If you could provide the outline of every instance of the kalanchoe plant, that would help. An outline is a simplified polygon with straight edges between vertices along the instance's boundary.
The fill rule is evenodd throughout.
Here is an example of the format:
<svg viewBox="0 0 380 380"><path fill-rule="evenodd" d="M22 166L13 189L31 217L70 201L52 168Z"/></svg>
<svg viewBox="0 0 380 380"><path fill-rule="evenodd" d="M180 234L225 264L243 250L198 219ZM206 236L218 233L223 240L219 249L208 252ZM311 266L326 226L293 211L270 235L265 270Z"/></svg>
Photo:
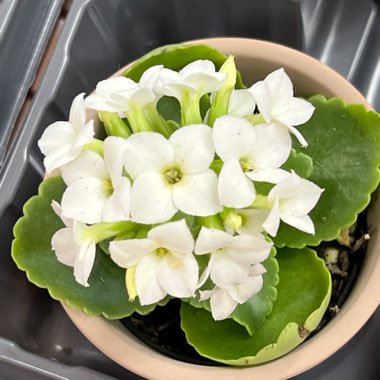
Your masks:
<svg viewBox="0 0 380 380"><path fill-rule="evenodd" d="M378 187L380 156L380 116L357 105L347 105L341 100L314 96L308 101L294 96L292 82L284 69L280 68L247 89L243 85L233 59L203 45L176 45L154 51L134 63L123 75L99 82L94 93L87 96L80 94L73 101L68 122L57 122L46 128L38 144L43 154L47 177L41 185L39 194L28 201L14 231L13 258L35 284L47 288L52 296L88 313L114 319L129 316L134 312L145 314L174 298L181 298L181 326L189 343L202 355L224 363L239 365L257 364L281 356L299 344L318 324L327 308L331 291L331 278L323 262L309 246L317 246L323 241L335 239L341 230L350 226L369 201L369 195ZM86 119L86 109L96 110L108 137L99 140L95 135L94 122Z"/></svg>

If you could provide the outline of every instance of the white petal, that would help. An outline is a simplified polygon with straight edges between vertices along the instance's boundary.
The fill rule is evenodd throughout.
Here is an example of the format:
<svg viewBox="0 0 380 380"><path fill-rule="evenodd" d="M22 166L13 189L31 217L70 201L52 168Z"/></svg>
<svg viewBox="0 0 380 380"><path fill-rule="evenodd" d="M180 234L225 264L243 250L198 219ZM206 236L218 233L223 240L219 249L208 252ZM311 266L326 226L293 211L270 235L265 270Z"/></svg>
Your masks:
<svg viewBox="0 0 380 380"><path fill-rule="evenodd" d="M276 199L269 214L262 226L263 226L264 230L270 234L272 236L276 236L279 227L280 221L280 214L279 203Z"/></svg>
<svg viewBox="0 0 380 380"><path fill-rule="evenodd" d="M60 204L54 200L52 200L51 205L51 206L53 210L60 218L65 225L67 227L71 228L73 224L73 220L72 219L63 217L62 212L62 208Z"/></svg>
<svg viewBox="0 0 380 380"><path fill-rule="evenodd" d="M259 81L252 86L249 90L253 95L259 110L262 115L267 123L271 123L271 94L268 85L263 81Z"/></svg>
<svg viewBox="0 0 380 380"><path fill-rule="evenodd" d="M287 224L292 226L302 231L310 234L314 234L315 233L315 229L314 224L310 217L307 215L299 216L289 215L285 213L281 213L281 220Z"/></svg>
<svg viewBox="0 0 380 380"><path fill-rule="evenodd" d="M64 217L78 220L84 223L89 224L98 223L102 221L102 215L103 207L107 199L107 198L103 190L103 182L95 178L82 178L72 183L64 192L61 203L63 215Z"/></svg>
<svg viewBox="0 0 380 380"><path fill-rule="evenodd" d="M263 209L248 209L244 210L238 210L239 215L241 215L243 219L243 223L241 227L236 230L240 234L245 234L258 235L264 230L262 226L264 222L267 218L269 214L269 210Z"/></svg>
<svg viewBox="0 0 380 380"><path fill-rule="evenodd" d="M105 97L100 94L95 93L88 96L85 101L86 108L93 109L99 111L114 112L112 113L120 112L124 112L125 110L125 106L123 105L118 104L113 100L107 96L108 97Z"/></svg>
<svg viewBox="0 0 380 380"><path fill-rule="evenodd" d="M290 173L282 169L255 169L255 170L247 172L246 173L247 177L251 179L253 181L262 182L266 182L276 184L282 181L287 178L290 174Z"/></svg>
<svg viewBox="0 0 380 380"><path fill-rule="evenodd" d="M184 173L191 174L196 174L204 171L209 168L210 165L214 158L214 152L212 136L212 130L209 126L201 124L196 125L191 125L180 128L172 134L169 140L174 152L174 161Z"/></svg>
<svg viewBox="0 0 380 380"><path fill-rule="evenodd" d="M226 232L221 230L202 227L200 231L197 239L195 245L195 254L201 255L213 252L230 245L233 241L233 236Z"/></svg>
<svg viewBox="0 0 380 380"><path fill-rule="evenodd" d="M162 86L162 81L160 77L161 71L163 69L163 65L155 65L146 70L141 77L139 81L139 86L143 87L147 87L155 91L160 90Z"/></svg>
<svg viewBox="0 0 380 380"><path fill-rule="evenodd" d="M127 144L125 139L120 137L112 136L108 136L104 141L104 159L106 167L112 182L113 187L116 188L119 184L122 178L123 169L126 151Z"/></svg>
<svg viewBox="0 0 380 380"><path fill-rule="evenodd" d="M218 188L219 199L220 203L228 207L243 208L252 204L255 199L255 189L253 184L247 177L242 170L238 160L230 160L225 162L219 175Z"/></svg>
<svg viewBox="0 0 380 380"><path fill-rule="evenodd" d="M120 104L119 110L123 112L127 112L129 110L130 104L143 108L150 103L155 102L156 96L152 90L148 88L143 87L141 88L136 88L135 90L129 91L120 92L112 94L111 97L115 102L115 103Z"/></svg>
<svg viewBox="0 0 380 380"><path fill-rule="evenodd" d="M240 160L249 154L254 147L255 137L254 127L246 120L240 117L227 115L216 119L213 129L213 137L215 149L216 152L223 161L234 159Z"/></svg>
<svg viewBox="0 0 380 380"><path fill-rule="evenodd" d="M79 251L78 255L76 257L74 265L74 275L77 282L85 287L89 287L88 279L92 270L95 258L96 246L94 242L89 242L81 245ZM75 224L74 227L75 230Z"/></svg>
<svg viewBox="0 0 380 380"><path fill-rule="evenodd" d="M63 228L54 233L52 240L52 248L55 252L58 260L59 261L64 264L72 267L74 266L77 250L77 246L74 239L73 232L72 228Z"/></svg>
<svg viewBox="0 0 380 380"><path fill-rule="evenodd" d="M68 122L58 121L48 126L44 131L41 137L38 142L38 146L41 151L45 156L65 145L71 145L75 138L75 132L73 126Z"/></svg>
<svg viewBox="0 0 380 380"><path fill-rule="evenodd" d="M235 309L238 303L230 297L227 291L223 289L217 289L211 297L210 303L212 315L214 320L219 321L217 320L222 320L228 318Z"/></svg>
<svg viewBox="0 0 380 380"><path fill-rule="evenodd" d="M64 145L49 153L44 159L44 165L47 173L50 173L68 163L76 158L80 153L80 151L73 151L71 145Z"/></svg>
<svg viewBox="0 0 380 380"><path fill-rule="evenodd" d="M79 93L74 99L71 106L70 111L69 118L69 122L73 125L74 129L78 132L86 122L86 117L85 106L84 97L85 93Z"/></svg>
<svg viewBox="0 0 380 380"><path fill-rule="evenodd" d="M211 92L216 91L221 88L222 84L226 77L225 73L216 72L213 62L206 60L197 60L187 65L182 69L180 70L179 75L183 80L187 84L194 88L197 92L201 92L202 94Z"/></svg>
<svg viewBox="0 0 380 380"><path fill-rule="evenodd" d="M183 253L183 254L192 252L194 247L194 239L184 219L177 221L168 223L152 228L148 233L148 238L154 241L161 247L168 249L169 251Z"/></svg>
<svg viewBox="0 0 380 380"><path fill-rule="evenodd" d="M144 256L139 262L136 267L136 277L135 277L137 293L138 293L139 299L141 305L147 305L159 302L159 301L165 297L167 293L164 290L159 283L157 276L157 270L160 260L160 259L155 253L151 253Z"/></svg>
<svg viewBox="0 0 380 380"><path fill-rule="evenodd" d="M218 182L216 174L212 170L208 170L203 173L183 176L180 182L173 186L173 201L176 208L190 215L201 216L207 216L215 214L222 211L222 207L219 203L217 190Z"/></svg>
<svg viewBox="0 0 380 380"><path fill-rule="evenodd" d="M131 185L129 179L123 176L120 181L118 186L115 188L113 193L106 201L103 208L102 219L105 222L112 222L130 220L130 207L131 189Z"/></svg>
<svg viewBox="0 0 380 380"><path fill-rule="evenodd" d="M184 297L193 297L198 283L198 265L196 260L192 254L181 255L169 253L167 253L162 258L158 266L157 274L158 276L158 280L163 289L170 295L181 298Z"/></svg>
<svg viewBox="0 0 380 380"><path fill-rule="evenodd" d="M291 126L288 125L287 127L292 134L294 134L298 141L302 147L307 147L308 145L307 141L306 140L303 136L295 127Z"/></svg>
<svg viewBox="0 0 380 380"><path fill-rule="evenodd" d="M210 265L207 265L207 266L200 277L198 282L197 289L201 288L205 283L209 277L210 275ZM202 301L202 296L201 299ZM211 298L211 295L210 296Z"/></svg>
<svg viewBox="0 0 380 380"><path fill-rule="evenodd" d="M286 125L296 126L304 123L308 121L311 117L315 109L313 105L307 101L303 99L297 98L292 98L290 102L288 103L287 108L283 110L280 114L276 114L276 120Z"/></svg>
<svg viewBox="0 0 380 380"><path fill-rule="evenodd" d="M263 284L263 280L262 276L257 276L253 277L248 277L244 283L236 285L235 287L227 289L231 298L238 302L240 304L244 303L255 294L257 294L262 288Z"/></svg>
<svg viewBox="0 0 380 380"><path fill-rule="evenodd" d="M109 248L111 257L114 262L119 266L123 268L129 268L134 266L146 255L156 250L159 246L157 243L149 239L130 239L128 240L115 240L110 243Z"/></svg>
<svg viewBox="0 0 380 380"><path fill-rule="evenodd" d="M254 236L250 235L239 235L234 237L233 241L227 249L229 256L235 261L244 264L252 265L264 261L269 255L273 244L266 241L264 237L261 235Z"/></svg>
<svg viewBox="0 0 380 380"><path fill-rule="evenodd" d="M249 272L249 276L252 277L261 275L267 272L267 271L263 265L259 263L256 264L252 266L251 267Z"/></svg>
<svg viewBox="0 0 380 380"><path fill-rule="evenodd" d="M268 87L270 91L271 99L271 107L272 115L277 115L283 109L287 106L293 97L293 86L291 80L282 67L269 74L264 80Z"/></svg>
<svg viewBox="0 0 380 380"><path fill-rule="evenodd" d="M173 216L178 210L173 203L171 187L164 183L161 175L153 172L146 172L138 177L133 184L131 192L131 212L132 220L139 223L149 224L165 222Z"/></svg>
<svg viewBox="0 0 380 380"><path fill-rule="evenodd" d="M179 71L179 73L180 77L185 78L191 74L204 73L212 74L215 73L215 66L213 62L209 60L197 60L188 64Z"/></svg>
<svg viewBox="0 0 380 380"><path fill-rule="evenodd" d="M275 186L268 194L268 200L272 201L275 199L281 199L281 209L289 215L300 216L308 214L316 205L323 191L324 190L320 188L312 182L302 178L293 172L287 178Z"/></svg>
<svg viewBox="0 0 380 380"><path fill-rule="evenodd" d="M250 115L254 112L256 105L255 100L252 94L249 90L245 89L238 90L233 90L230 97L228 112L229 115L238 116L245 116Z"/></svg>
<svg viewBox="0 0 380 380"><path fill-rule="evenodd" d="M252 160L255 169L276 169L286 162L290 154L292 146L291 138L286 128L277 124L270 125L259 125L255 126L255 144L249 156Z"/></svg>
<svg viewBox="0 0 380 380"><path fill-rule="evenodd" d="M76 149L80 148L89 143L93 140L94 134L95 136L94 124L93 120L91 120L86 124L81 126L76 135L72 145L72 149Z"/></svg>
<svg viewBox="0 0 380 380"><path fill-rule="evenodd" d="M221 251L212 254L210 261L210 276L212 280L217 286L225 288L240 283L244 282L248 276L248 273L250 268L249 264L241 263L233 260L227 252Z"/></svg>
<svg viewBox="0 0 380 380"><path fill-rule="evenodd" d="M169 142L161 134L152 132L139 132L141 133L136 133L127 139L127 144L125 154L125 167L128 173L135 179L141 174L148 171L159 172L167 167L171 168L173 164L173 150Z"/></svg>
<svg viewBox="0 0 380 380"><path fill-rule="evenodd" d="M104 180L108 178L108 175L104 163L104 159L96 153L92 151L85 151L80 154L77 158L62 167L62 177L66 185L68 186L78 179L87 178L96 178L100 180Z"/></svg>

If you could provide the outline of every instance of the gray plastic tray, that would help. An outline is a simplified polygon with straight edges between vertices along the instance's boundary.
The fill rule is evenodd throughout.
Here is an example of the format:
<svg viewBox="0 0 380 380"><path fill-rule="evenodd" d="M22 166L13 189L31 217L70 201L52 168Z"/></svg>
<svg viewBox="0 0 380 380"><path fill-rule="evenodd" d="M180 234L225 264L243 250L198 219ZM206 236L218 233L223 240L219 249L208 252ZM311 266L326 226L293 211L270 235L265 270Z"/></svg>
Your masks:
<svg viewBox="0 0 380 380"><path fill-rule="evenodd" d="M139 377L118 366L93 347L77 330L57 302L51 299L45 291L29 283L23 273L17 269L10 257L13 225L21 215L24 202L35 193L43 175L42 158L36 143L44 128L53 121L66 119L72 98L79 92L91 92L97 82L132 60L159 45L202 37L223 36L237 36L263 38L301 49L321 59L350 79L362 90L375 107L380 108L379 80L380 32L379 13L374 3L369 0L354 1L307 0L302 2L294 0L210 0L206 2L202 0L114 0L110 1L92 0L73 0L65 25L47 71L24 124L6 158L0 178L0 319L0 379L11 379L87 379L108 378L139 379ZM341 366L354 369L345 373L345 380L357 379L357 369L366 364L367 372L360 372L363 380L372 380L379 369L376 359L365 362L369 352L380 344L379 334L375 335L380 329L380 313L377 312L363 331L345 348L321 365L297 378L302 379L340 379Z"/></svg>
<svg viewBox="0 0 380 380"><path fill-rule="evenodd" d="M61 9L63 0L0 0L0 121L0 169L13 127L19 112L35 77L41 59Z"/></svg>

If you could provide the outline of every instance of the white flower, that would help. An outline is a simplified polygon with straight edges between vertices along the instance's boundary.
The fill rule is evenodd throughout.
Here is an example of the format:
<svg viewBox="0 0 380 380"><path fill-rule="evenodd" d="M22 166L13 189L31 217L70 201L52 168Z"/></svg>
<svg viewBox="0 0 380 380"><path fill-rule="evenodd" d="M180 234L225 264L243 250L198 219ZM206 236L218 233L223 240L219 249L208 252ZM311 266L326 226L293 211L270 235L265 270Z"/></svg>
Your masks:
<svg viewBox="0 0 380 380"><path fill-rule="evenodd" d="M138 83L134 82L132 79L121 76L122 77L114 77L101 81L97 84L95 93L88 96L85 101L86 107L102 111L116 112L120 114L128 113L133 107L137 107L142 108L148 104L156 101L156 95L148 85L152 79L149 76L149 74L155 72L147 70L145 74L148 79L148 83L144 83L144 79Z"/></svg>
<svg viewBox="0 0 380 380"><path fill-rule="evenodd" d="M266 272L265 268L260 264L255 264L250 270L250 276L242 283L231 286L225 288L221 288L216 286L211 290L200 291L200 300L205 300L210 299L211 312L214 320L222 320L228 318L238 305L244 303L255 294L259 293L263 285L263 279L262 275Z"/></svg>
<svg viewBox="0 0 380 380"><path fill-rule="evenodd" d="M191 215L202 216L214 215L223 209L219 204L217 193L217 176L209 167L214 157L211 129L205 125L191 125L181 128L173 133L168 140L158 133L144 132L134 134L128 139L125 157L125 167L127 171L134 180L131 193L131 216L134 221L147 224L164 222L169 219L179 210Z"/></svg>
<svg viewBox="0 0 380 380"><path fill-rule="evenodd" d="M181 298L186 297L193 297L197 286L198 278L198 264L192 252L194 247L194 240L185 220L180 220L155 227L148 232L147 238L143 239L115 240L110 243L110 251L112 260L118 265L123 268L131 268L136 267L135 278L135 284L141 305L146 305L156 303L162 299L168 294L172 296Z"/></svg>
<svg viewBox="0 0 380 380"><path fill-rule="evenodd" d="M206 60L197 60L187 65L178 72L165 68L161 70L160 75L162 82L164 86L161 89L164 95L172 96L178 99L181 104L185 97L192 96L196 94L199 98L205 94L219 90L221 88L226 77L225 73L216 72L213 62Z"/></svg>
<svg viewBox="0 0 380 380"><path fill-rule="evenodd" d="M195 244L195 254L200 255L212 253L207 267L201 278L199 286L202 286L209 276L216 286L224 289L236 285L241 284L248 278L251 266L259 263L265 260L268 256L272 247L272 243L266 241L262 235L257 236L245 235L232 236L231 234L221 230L202 227Z"/></svg>
<svg viewBox="0 0 380 380"><path fill-rule="evenodd" d="M74 268L74 275L77 282L85 287L89 287L88 280L94 263L96 250L96 244L94 240L85 236L85 233L87 226L79 221L69 219L62 216L62 211L60 206L57 202L53 201L52 206L53 210L60 216L66 227L59 230L52 236L52 249L55 251L58 261Z"/></svg>
<svg viewBox="0 0 380 380"><path fill-rule="evenodd" d="M291 81L282 67L268 75L265 79L254 84L249 90L254 96L259 110L267 123L277 122L287 127L290 132L294 134L302 146L307 146L307 142L302 135L294 126L301 125L310 119L314 111L314 107L308 101L293 96L293 86Z"/></svg>
<svg viewBox="0 0 380 380"><path fill-rule="evenodd" d="M257 235L264 231L262 225L266 219L269 213L269 211L265 209L241 209L236 210L237 214L241 216L242 221L241 225L235 230L240 234L248 234Z"/></svg>
<svg viewBox="0 0 380 380"><path fill-rule="evenodd" d="M310 181L299 177L296 173L292 172L290 176L272 188L268 195L268 200L273 206L267 218L263 224L264 229L272 236L276 235L279 227L280 219L284 222L300 230L313 235L315 231L313 222L308 214L315 206L324 190L320 188Z"/></svg>
<svg viewBox="0 0 380 380"><path fill-rule="evenodd" d="M249 206L255 199L255 189L251 180L277 183L289 174L279 168L287 159L291 150L291 140L289 134L276 124L252 126L245 118L227 115L217 119L214 124L213 135L215 150L224 163L219 175L218 186L219 199L222 204L229 207L241 208Z"/></svg>
<svg viewBox="0 0 380 380"><path fill-rule="evenodd" d="M92 151L85 151L76 159L62 168L62 176L67 186L62 198L63 216L89 224L101 222L112 222L130 219L130 191L131 187L129 179L122 175L126 140L118 137L110 136L105 139L104 144L104 159L96 153Z"/></svg>
<svg viewBox="0 0 380 380"><path fill-rule="evenodd" d="M47 127L43 133L38 143L41 152L45 155L44 162L45 169L49 173L76 158L81 152L83 146L91 142L95 133L94 130L93 119L86 123L86 117L84 103L84 92L75 97L71 106L69 118L69 122L59 121L54 123Z"/></svg>

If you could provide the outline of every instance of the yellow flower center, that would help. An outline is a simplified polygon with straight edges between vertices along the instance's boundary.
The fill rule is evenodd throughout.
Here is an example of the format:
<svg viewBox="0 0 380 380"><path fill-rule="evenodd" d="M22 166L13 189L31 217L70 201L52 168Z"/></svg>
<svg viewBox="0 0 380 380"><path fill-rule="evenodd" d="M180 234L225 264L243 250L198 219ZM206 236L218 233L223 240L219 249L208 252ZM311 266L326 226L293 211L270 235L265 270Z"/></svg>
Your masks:
<svg viewBox="0 0 380 380"><path fill-rule="evenodd" d="M172 185L177 183L181 181L183 175L182 174L180 170L176 168L171 168L165 172L164 175L165 179L168 183Z"/></svg>
<svg viewBox="0 0 380 380"><path fill-rule="evenodd" d="M169 252L168 250L162 247L159 248L154 251L157 256L163 256Z"/></svg>
<svg viewBox="0 0 380 380"><path fill-rule="evenodd" d="M114 189L112 185L112 183L110 179L108 179L103 181L103 191L107 197L110 197L113 193Z"/></svg>
<svg viewBox="0 0 380 380"><path fill-rule="evenodd" d="M241 168L242 168L243 172L249 172L254 170L254 168L252 160L248 159L241 159L239 160L240 164Z"/></svg>

